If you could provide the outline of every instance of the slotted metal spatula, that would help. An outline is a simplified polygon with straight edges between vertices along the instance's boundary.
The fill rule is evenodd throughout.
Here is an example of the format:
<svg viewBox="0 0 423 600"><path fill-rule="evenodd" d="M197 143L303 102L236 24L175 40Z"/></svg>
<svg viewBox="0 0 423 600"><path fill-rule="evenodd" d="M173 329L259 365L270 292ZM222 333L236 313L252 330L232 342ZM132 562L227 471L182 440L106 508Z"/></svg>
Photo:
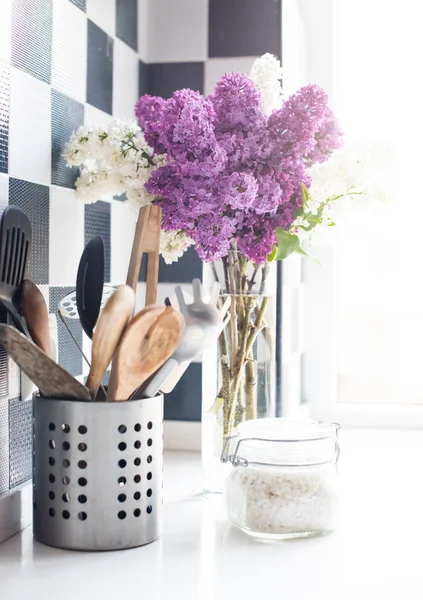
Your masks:
<svg viewBox="0 0 423 600"><path fill-rule="evenodd" d="M1 219L0 228L0 301L12 318L14 323L19 330L30 338L27 326L16 305L16 297L24 278L29 257L32 237L32 229L28 218L22 210L15 206L8 206L4 211Z"/></svg>

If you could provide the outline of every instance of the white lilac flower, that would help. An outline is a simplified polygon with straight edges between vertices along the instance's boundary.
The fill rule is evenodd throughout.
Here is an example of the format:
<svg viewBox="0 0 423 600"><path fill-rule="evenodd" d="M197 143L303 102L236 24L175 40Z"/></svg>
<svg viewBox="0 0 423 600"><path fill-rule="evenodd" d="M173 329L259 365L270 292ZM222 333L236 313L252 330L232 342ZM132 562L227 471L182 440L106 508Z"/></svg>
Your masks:
<svg viewBox="0 0 423 600"><path fill-rule="evenodd" d="M333 154L326 162L316 163L306 171L311 178L311 184L308 190L308 198L303 207L303 214L296 219L289 230L303 238L309 238L323 240L322 233L327 227L334 224L341 212L364 206L368 209L373 205L387 200L392 194L392 175L395 171L392 166L394 156L390 147L385 144L367 144L357 143L346 145Z"/></svg>
<svg viewBox="0 0 423 600"><path fill-rule="evenodd" d="M169 264L178 260L182 256L189 246L195 242L182 231L167 231L161 230L160 248L161 254L165 262Z"/></svg>
<svg viewBox="0 0 423 600"><path fill-rule="evenodd" d="M255 84L262 92L262 104L264 113L268 116L275 110L281 108L282 102L282 90L281 86L282 70L279 62L273 54L267 53L255 60L251 69L249 75Z"/></svg>
<svg viewBox="0 0 423 600"><path fill-rule="evenodd" d="M72 136L65 149L64 155L68 165L80 167L80 174L76 182L76 196L85 203L93 203L99 200L108 200L125 193L128 207L137 218L140 207L153 203L155 197L146 191L145 185L154 170L166 164L166 155L155 155L147 143L140 127L134 122L114 120L105 128L100 128L81 126ZM180 231L161 231L161 252L166 263L170 263L177 260L193 242L186 234Z"/></svg>

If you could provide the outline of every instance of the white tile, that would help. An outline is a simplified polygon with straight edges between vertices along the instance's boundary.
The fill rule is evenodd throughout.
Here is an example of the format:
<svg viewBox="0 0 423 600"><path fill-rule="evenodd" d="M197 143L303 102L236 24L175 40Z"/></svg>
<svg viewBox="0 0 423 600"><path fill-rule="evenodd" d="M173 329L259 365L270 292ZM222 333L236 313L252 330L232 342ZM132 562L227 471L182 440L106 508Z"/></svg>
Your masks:
<svg viewBox="0 0 423 600"><path fill-rule="evenodd" d="M125 284L135 230L136 221L136 217L133 211L123 202L115 200L111 202L111 281L113 285Z"/></svg>
<svg viewBox="0 0 423 600"><path fill-rule="evenodd" d="M54 88L75 99L82 103L86 102L87 39L87 19L85 13L68 0L54 0L53 21L52 60L52 68L51 83Z"/></svg>
<svg viewBox="0 0 423 600"><path fill-rule="evenodd" d="M113 116L119 118L130 118L134 119L134 107L135 103L138 99L138 77L139 61L137 53L126 44L119 39L115 39L114 46L113 91Z"/></svg>
<svg viewBox="0 0 423 600"><path fill-rule="evenodd" d="M1 5L0 33L0 61L10 63L11 53L11 0L2 0Z"/></svg>
<svg viewBox="0 0 423 600"><path fill-rule="evenodd" d="M116 0L87 0L86 7L88 18L97 25L110 36L115 37L116 33Z"/></svg>
<svg viewBox="0 0 423 600"><path fill-rule="evenodd" d="M82 349L85 356L90 363L91 361L91 354L92 342L90 338L83 332L83 336ZM84 376L88 376L90 368L89 366L83 357L82 358L82 373Z"/></svg>
<svg viewBox="0 0 423 600"><path fill-rule="evenodd" d="M8 398L14 398L19 397L20 393L21 379L20 370L17 364L8 356Z"/></svg>
<svg viewBox="0 0 423 600"><path fill-rule="evenodd" d="M138 51L139 57L142 61L147 62L148 60L148 14L149 0L138 0Z"/></svg>
<svg viewBox="0 0 423 600"><path fill-rule="evenodd" d="M169 2L169 0L149 0L148 7L148 62L171 62L202 61L207 59L207 51L208 29L207 25L208 15L208 0L181 0Z"/></svg>
<svg viewBox="0 0 423 600"><path fill-rule="evenodd" d="M15 68L11 68L10 81L11 96L10 101L9 158L9 176L45 185L49 185L51 181L51 88L46 84Z"/></svg>
<svg viewBox="0 0 423 600"><path fill-rule="evenodd" d="M89 104L86 104L84 114L84 125L90 125L100 127L107 127L110 122L113 118L111 115L100 110Z"/></svg>
<svg viewBox="0 0 423 600"><path fill-rule="evenodd" d="M84 245L84 204L77 199L73 190L52 186L50 190L50 217L49 240L50 247L49 282L51 286L74 286L79 262Z"/></svg>
<svg viewBox="0 0 423 600"><path fill-rule="evenodd" d="M240 57L236 58L227 58L207 59L205 66L205 94L208 95L213 92L216 84L222 76L226 73L236 72L241 73L248 74L256 57Z"/></svg>
<svg viewBox="0 0 423 600"><path fill-rule="evenodd" d="M0 174L0 211L2 211L8 204L8 198L9 192L8 194L9 179L8 175L4 174Z"/></svg>

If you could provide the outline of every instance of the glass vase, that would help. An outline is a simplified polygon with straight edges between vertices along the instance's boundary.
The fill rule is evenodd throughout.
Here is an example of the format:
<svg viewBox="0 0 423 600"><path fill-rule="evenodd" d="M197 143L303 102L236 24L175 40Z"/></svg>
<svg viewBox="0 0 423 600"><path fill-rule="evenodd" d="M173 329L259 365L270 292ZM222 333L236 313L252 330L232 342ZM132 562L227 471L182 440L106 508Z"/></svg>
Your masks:
<svg viewBox="0 0 423 600"><path fill-rule="evenodd" d="M222 286L218 305L222 306L228 296L232 299L227 324L218 340L217 349L208 351L203 358L202 421L202 463L205 477L204 492L209 493L222 493L225 479L231 468L220 461L222 451L228 437L233 435L240 423L252 419L274 417L276 409L276 266L272 263L258 265L247 259L237 249L232 249L227 257L211 266L210 276Z"/></svg>

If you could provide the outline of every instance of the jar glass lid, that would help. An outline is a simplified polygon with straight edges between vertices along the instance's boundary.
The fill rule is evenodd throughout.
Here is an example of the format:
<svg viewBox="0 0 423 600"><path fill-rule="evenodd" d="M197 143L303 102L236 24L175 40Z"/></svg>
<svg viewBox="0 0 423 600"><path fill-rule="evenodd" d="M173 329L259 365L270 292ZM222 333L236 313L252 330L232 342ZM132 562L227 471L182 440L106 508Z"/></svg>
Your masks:
<svg viewBox="0 0 423 600"><path fill-rule="evenodd" d="M298 421L282 418L264 418L245 421L239 424L237 428L237 433L244 437L257 438L270 441L274 440L283 441L302 441L322 439L333 437L341 426L337 423L323 422L310 420Z"/></svg>

